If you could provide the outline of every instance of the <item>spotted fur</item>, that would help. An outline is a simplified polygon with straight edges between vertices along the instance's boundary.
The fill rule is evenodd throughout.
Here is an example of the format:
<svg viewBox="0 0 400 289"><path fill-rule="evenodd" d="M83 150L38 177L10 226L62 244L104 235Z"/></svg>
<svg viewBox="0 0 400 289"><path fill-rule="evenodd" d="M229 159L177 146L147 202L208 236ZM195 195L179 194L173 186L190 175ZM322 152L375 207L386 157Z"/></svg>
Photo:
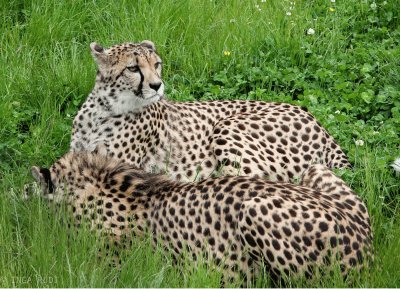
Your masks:
<svg viewBox="0 0 400 289"><path fill-rule="evenodd" d="M44 173L46 169L32 168L33 175L45 189L51 182L53 190L44 189L44 196L58 202L65 200L73 209L76 222L87 219L95 231L108 232L117 239L131 232L139 237L149 230L155 243L159 242L172 249L177 259L184 250L191 252L195 261L198 256L206 256L224 268L228 275L235 276L239 273L250 278L259 275L260 263L264 262L269 273L274 276L304 272L309 278L315 265L329 264L335 260L332 256L338 255L340 265L344 274L352 267L361 268L366 257L370 256L372 236L368 212L362 200L339 178L323 165L312 165L304 174L301 185L286 183L277 183L258 178L242 176L206 179L197 183L181 184L158 175L150 174L118 160L84 152L78 153L69 152L50 168L49 173Z"/></svg>
<svg viewBox="0 0 400 289"><path fill-rule="evenodd" d="M310 113L297 106L281 103L235 100L195 102L173 102L163 99L163 84L156 90L148 89L148 94L138 95L138 73L131 74L126 68L137 64L144 73L143 87L152 87L152 83L161 83L161 66L154 67L155 63L161 63L153 44L144 46L140 44L124 44L115 46L100 53L92 46L92 51L99 66L99 70L94 89L78 113L74 121L71 145L71 151L96 151L116 157L143 169L148 172L160 172L165 173L174 180L190 181L209 177L217 171L225 175L242 175L266 177L272 180L288 181L300 176L311 164L316 162L324 164L331 168L350 167L347 157L335 141ZM108 62L102 61L105 56Z"/></svg>

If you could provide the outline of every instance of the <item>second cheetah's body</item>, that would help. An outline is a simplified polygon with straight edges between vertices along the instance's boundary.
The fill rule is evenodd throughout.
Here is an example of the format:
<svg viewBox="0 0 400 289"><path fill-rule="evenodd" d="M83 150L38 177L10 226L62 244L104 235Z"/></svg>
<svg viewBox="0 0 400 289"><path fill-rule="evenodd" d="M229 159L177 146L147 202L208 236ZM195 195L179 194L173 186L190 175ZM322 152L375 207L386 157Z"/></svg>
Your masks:
<svg viewBox="0 0 400 289"><path fill-rule="evenodd" d="M131 44L117 45L105 50L96 44L92 44L92 52L99 66L99 70L94 89L75 118L70 151L93 150L116 157L143 169L148 172L165 172L174 180L193 180L197 177L202 180L219 169L225 175L265 176L271 180L289 181L299 176L314 162L322 163L329 167L350 167L346 156L335 141L311 114L294 105L256 101L220 101L176 103L161 99L163 92L160 76L161 70L160 65L153 67L153 63L161 63L153 45L147 41L145 47L141 44ZM147 91L141 88L148 87Z"/></svg>
<svg viewBox="0 0 400 289"><path fill-rule="evenodd" d="M241 272L250 277L257 276L261 260L265 263L267 270L274 275L304 272L311 277L313 265L329 264L331 255L338 254L343 273L352 267L359 267L370 253L372 236L368 212L360 198L340 179L322 165L313 165L304 174L301 186L285 183L275 183L258 178L242 177L223 177L190 184L179 184L160 176L146 173L120 161L87 153L68 153L53 165L50 170L33 167L32 174L41 183L45 197L57 201L66 200L73 210L77 223L86 218L92 225L93 229L111 233L117 239L133 230L138 236L149 229L155 240L172 247L177 255L188 249L196 257L204 253L218 263L224 263L229 274Z"/></svg>

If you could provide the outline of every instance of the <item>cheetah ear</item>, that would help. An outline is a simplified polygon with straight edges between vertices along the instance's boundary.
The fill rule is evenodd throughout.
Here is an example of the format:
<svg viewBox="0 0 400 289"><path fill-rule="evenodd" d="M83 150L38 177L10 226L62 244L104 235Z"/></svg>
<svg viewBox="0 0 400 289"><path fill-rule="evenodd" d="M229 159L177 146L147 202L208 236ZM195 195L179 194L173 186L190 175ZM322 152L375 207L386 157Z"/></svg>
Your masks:
<svg viewBox="0 0 400 289"><path fill-rule="evenodd" d="M40 172L40 168L36 166L33 166L31 169L31 173L35 180L39 183L41 183L44 178L42 174Z"/></svg>
<svg viewBox="0 0 400 289"><path fill-rule="evenodd" d="M91 53L98 65L105 63L107 60L107 56L104 52L104 48L95 42L92 42L90 45Z"/></svg>
<svg viewBox="0 0 400 289"><path fill-rule="evenodd" d="M156 49L155 45L152 41L148 40L145 40L141 42L140 45L147 48L152 50L155 51L156 51Z"/></svg>
<svg viewBox="0 0 400 289"><path fill-rule="evenodd" d="M45 168L40 168L34 165L31 169L31 173L34 178L40 186L41 186L45 193L53 193L54 191L54 185L52 181L51 180L51 175L49 169Z"/></svg>

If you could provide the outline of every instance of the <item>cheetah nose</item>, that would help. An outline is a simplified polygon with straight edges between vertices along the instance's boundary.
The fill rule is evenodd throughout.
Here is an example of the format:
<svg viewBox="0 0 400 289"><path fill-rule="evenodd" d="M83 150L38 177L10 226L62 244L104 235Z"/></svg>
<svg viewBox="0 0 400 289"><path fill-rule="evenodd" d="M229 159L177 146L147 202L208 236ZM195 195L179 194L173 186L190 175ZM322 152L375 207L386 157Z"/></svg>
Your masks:
<svg viewBox="0 0 400 289"><path fill-rule="evenodd" d="M159 91L157 90L161 87L162 83L160 82L156 82L158 83L150 83L150 88L156 91Z"/></svg>

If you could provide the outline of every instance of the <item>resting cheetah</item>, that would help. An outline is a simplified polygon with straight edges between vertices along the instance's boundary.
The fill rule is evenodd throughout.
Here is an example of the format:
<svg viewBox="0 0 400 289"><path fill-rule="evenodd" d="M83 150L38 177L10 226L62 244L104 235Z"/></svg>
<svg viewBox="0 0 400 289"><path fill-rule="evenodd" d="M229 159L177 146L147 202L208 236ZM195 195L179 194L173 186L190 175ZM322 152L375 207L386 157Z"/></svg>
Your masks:
<svg viewBox="0 0 400 289"><path fill-rule="evenodd" d="M334 140L312 115L297 106L281 103L270 103L259 101L218 101L177 103L162 99L164 95L164 88L161 76L161 58L156 54L153 42L146 41L139 44L128 43L104 49L96 43L91 43L91 51L99 67L94 88L75 118L72 132L71 151L96 150L124 160L141 168L148 172L165 172L173 179L183 181L206 178L217 170L226 175L266 176L271 180L288 181L299 176L314 162L320 162L330 167L351 167L346 156Z"/></svg>
<svg viewBox="0 0 400 289"><path fill-rule="evenodd" d="M45 197L58 202L65 200L72 209L77 223L87 219L94 230L109 232L117 239L131 232L138 237L149 231L155 242L161 242L167 247L171 247L176 258L186 249L195 256L207 256L225 269L228 276L243 275L250 279L259 275L259 265L263 260L269 273L277 278L283 272L287 274L304 272L311 278L313 265L329 264L332 255L338 254L343 274L351 267L362 268L365 257L370 256L372 236L369 215L363 202L346 184L323 165L312 165L304 174L301 186L288 183L276 183L259 178L244 176L223 177L215 179L206 179L197 183L184 184L169 180L163 176L147 173L119 160L84 152L77 153L69 152L49 169L33 167L32 174L42 186Z"/></svg>

